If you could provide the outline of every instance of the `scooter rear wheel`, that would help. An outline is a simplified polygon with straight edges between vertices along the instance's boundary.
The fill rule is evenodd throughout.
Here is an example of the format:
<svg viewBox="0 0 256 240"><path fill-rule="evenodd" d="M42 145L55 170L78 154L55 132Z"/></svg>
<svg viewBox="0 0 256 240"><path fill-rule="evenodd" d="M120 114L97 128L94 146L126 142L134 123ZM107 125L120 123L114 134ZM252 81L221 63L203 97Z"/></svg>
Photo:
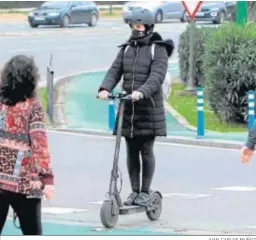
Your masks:
<svg viewBox="0 0 256 240"><path fill-rule="evenodd" d="M104 202L101 208L100 215L101 221L103 225L107 228L112 228L117 224L118 220L119 212L119 208L115 200L114 199L112 200L108 200L104 201Z"/></svg>
<svg viewBox="0 0 256 240"><path fill-rule="evenodd" d="M149 220L153 221L157 220L160 216L162 211L162 197L160 193L158 192L153 192L151 196L151 205L149 209L148 209L146 213Z"/></svg>

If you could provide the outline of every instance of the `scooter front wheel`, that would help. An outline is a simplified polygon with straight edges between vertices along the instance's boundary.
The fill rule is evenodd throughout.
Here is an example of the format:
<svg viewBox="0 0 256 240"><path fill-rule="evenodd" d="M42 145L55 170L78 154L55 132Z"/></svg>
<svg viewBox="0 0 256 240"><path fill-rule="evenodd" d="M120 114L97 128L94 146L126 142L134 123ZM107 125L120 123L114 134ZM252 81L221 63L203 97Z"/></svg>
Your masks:
<svg viewBox="0 0 256 240"><path fill-rule="evenodd" d="M103 225L107 228L112 228L117 224L118 220L119 212L119 208L115 200L116 199L111 199L113 200L108 200L104 201L104 202L101 208L100 215L101 221Z"/></svg>
<svg viewBox="0 0 256 240"><path fill-rule="evenodd" d="M158 192L154 192L152 193L151 194L151 202L150 206L147 210L146 212L148 219L150 219L152 221L157 220L160 216L162 212L162 197L160 193Z"/></svg>

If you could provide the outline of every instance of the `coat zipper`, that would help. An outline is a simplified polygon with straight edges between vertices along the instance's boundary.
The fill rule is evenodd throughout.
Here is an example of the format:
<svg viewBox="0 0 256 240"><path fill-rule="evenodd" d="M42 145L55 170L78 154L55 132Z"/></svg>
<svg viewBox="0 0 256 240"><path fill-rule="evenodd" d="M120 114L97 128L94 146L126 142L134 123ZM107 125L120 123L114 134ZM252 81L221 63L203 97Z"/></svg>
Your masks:
<svg viewBox="0 0 256 240"><path fill-rule="evenodd" d="M134 90L133 87L134 89L135 77L135 68L136 64L139 51L139 47L137 44L136 49L136 55L133 68L133 75L132 88L132 93ZM134 127L133 125L135 110L134 102L132 102L132 110L131 125L131 138L133 138L133 131Z"/></svg>
<svg viewBox="0 0 256 240"><path fill-rule="evenodd" d="M153 107L155 108L155 103L152 97L150 97Z"/></svg>
<svg viewBox="0 0 256 240"><path fill-rule="evenodd" d="M153 109L154 114L155 112L155 103L152 97L150 97L151 103L152 101ZM153 119L153 124L154 128L153 126L154 132L155 135L155 122Z"/></svg>

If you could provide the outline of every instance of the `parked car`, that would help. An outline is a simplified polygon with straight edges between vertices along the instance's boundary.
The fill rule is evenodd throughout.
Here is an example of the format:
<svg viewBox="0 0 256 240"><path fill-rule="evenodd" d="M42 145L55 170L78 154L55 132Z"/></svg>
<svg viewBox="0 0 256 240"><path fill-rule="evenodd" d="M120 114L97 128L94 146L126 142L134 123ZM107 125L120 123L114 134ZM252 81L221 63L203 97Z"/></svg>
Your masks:
<svg viewBox="0 0 256 240"><path fill-rule="evenodd" d="M50 1L44 3L37 9L28 14L28 22L32 28L36 28L40 25L59 25L62 27L67 27L71 24L83 24L81 23L87 24L91 27L96 27L99 16L99 11L94 1Z"/></svg>
<svg viewBox="0 0 256 240"><path fill-rule="evenodd" d="M185 22L185 13L184 8L181 2L182 1L160 1L152 0L150 1L133 1L125 3L123 7L123 14L122 12L124 22L128 23L127 22L127 19L129 15L134 9L143 8L150 10L154 15L155 17L155 23L159 23L166 19L180 19L181 22Z"/></svg>
<svg viewBox="0 0 256 240"><path fill-rule="evenodd" d="M211 22L214 24L221 24L225 21L227 20L231 20L231 14L233 10L236 6L236 1L217 1L215 2L203 2L200 8L196 14L195 17L195 21L202 21ZM188 14L186 12L186 18L189 20Z"/></svg>

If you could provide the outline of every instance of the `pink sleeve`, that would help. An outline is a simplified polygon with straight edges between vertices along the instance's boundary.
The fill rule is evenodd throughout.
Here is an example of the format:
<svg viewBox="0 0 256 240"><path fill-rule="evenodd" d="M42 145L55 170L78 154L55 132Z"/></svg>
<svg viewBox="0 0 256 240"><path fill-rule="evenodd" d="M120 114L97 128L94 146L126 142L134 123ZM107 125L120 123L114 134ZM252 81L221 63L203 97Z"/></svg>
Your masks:
<svg viewBox="0 0 256 240"><path fill-rule="evenodd" d="M36 102L34 106L30 116L29 129L29 133L31 142L31 146L32 158L34 161L38 172L42 180L45 185L53 185L54 183L54 176L51 167L51 163L49 151L48 146L48 141L46 133L45 125L44 120L44 111L42 105L38 102Z"/></svg>

